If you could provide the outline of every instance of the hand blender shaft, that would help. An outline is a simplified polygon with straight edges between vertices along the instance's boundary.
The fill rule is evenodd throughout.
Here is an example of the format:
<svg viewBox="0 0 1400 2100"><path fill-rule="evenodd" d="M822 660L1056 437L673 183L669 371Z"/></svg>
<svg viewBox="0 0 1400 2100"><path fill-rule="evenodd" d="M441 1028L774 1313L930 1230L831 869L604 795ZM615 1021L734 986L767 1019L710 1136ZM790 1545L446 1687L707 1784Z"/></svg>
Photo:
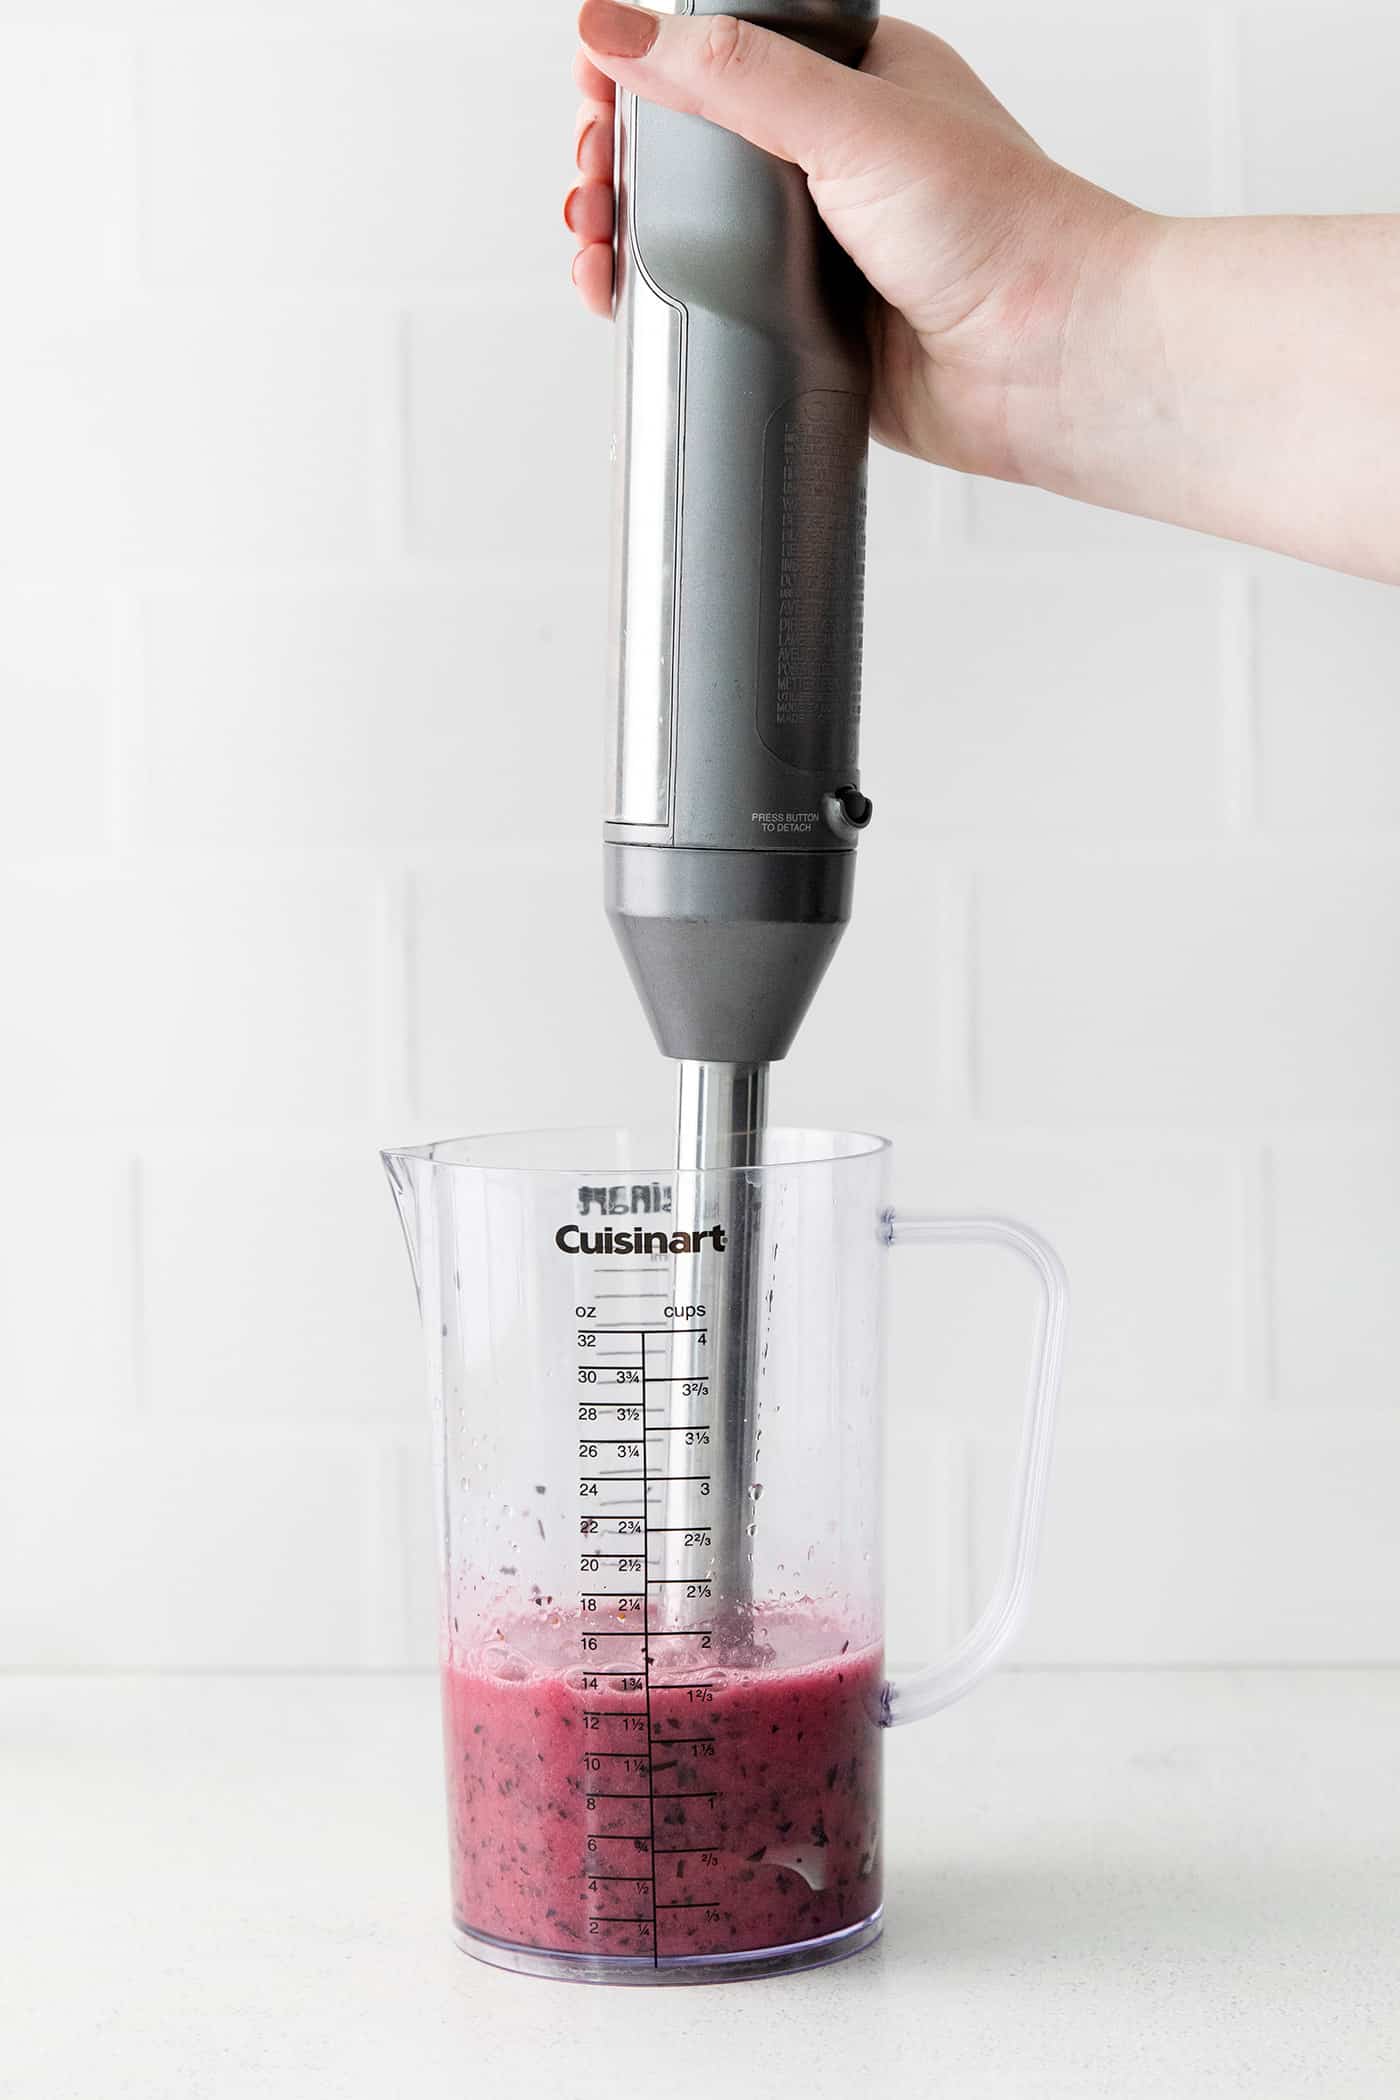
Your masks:
<svg viewBox="0 0 1400 2100"><path fill-rule="evenodd" d="M680 1064L677 1166L744 1169L762 1159L769 1062L785 1056L850 915L856 841L870 813L857 772L869 389L862 280L821 226L802 173L710 124L619 94L617 135L616 368L610 740L605 848L607 909L660 1048ZM666 1538L702 1518L712 1538L716 1613L734 1623L752 1602L752 1500L764 1239L756 1179L730 1177L720 1302L709 1307L705 1339L678 1337L683 1371L708 1378L711 1494L702 1512L680 1484L668 1504ZM879 0L768 0L722 11L717 0L683 0L672 12L733 12L855 64L874 30Z"/></svg>

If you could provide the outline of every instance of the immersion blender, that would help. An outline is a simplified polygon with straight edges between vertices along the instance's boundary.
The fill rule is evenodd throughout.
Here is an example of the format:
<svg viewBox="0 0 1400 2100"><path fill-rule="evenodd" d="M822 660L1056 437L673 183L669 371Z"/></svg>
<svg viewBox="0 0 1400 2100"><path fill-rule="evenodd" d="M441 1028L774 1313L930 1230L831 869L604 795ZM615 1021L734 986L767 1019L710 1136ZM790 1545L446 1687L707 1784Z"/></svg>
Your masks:
<svg viewBox="0 0 1400 2100"><path fill-rule="evenodd" d="M857 774L869 387L864 282L820 223L803 174L715 126L618 92L616 140L614 502L605 872L607 910L660 1049L678 1064L677 1167L743 1169L762 1160L770 1064L786 1055L850 916L857 842L872 813ZM728 1185L723 1284L703 1338L712 1385L713 1571L717 1612L737 1635L753 1602L752 1545L764 1243L757 1184L736 1173ZM858 63L875 29L879 0L771 0L736 8L710 0L659 1L663 12L734 13L846 63ZM684 1485L673 1491L674 1524L686 1522ZM677 1263L676 1294L686 1294L685 1262Z"/></svg>

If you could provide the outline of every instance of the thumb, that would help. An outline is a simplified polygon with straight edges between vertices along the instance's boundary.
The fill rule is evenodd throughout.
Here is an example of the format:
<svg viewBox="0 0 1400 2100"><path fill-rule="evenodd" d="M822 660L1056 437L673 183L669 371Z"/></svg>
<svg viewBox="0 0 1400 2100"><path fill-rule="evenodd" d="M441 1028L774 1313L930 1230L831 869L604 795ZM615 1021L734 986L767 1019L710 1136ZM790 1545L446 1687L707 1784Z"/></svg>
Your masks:
<svg viewBox="0 0 1400 2100"><path fill-rule="evenodd" d="M834 171L872 132L881 83L783 36L726 15L658 15L618 0L585 0L579 19L579 37L598 68L625 89L672 110L700 115L817 178Z"/></svg>

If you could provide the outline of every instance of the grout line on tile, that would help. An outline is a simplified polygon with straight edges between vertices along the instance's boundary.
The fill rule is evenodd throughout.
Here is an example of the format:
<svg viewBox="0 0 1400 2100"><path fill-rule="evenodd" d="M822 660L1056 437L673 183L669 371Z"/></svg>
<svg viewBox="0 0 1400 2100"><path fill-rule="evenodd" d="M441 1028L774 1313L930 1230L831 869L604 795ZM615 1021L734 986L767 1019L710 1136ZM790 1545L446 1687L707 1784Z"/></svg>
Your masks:
<svg viewBox="0 0 1400 2100"><path fill-rule="evenodd" d="M1214 212L1236 215L1244 210L1244 163L1240 21L1235 8L1213 9L1204 22L1207 63L1207 89L1210 111L1211 167L1211 198Z"/></svg>
<svg viewBox="0 0 1400 2100"><path fill-rule="evenodd" d="M1234 561L1225 568L1220 579L1219 607L1222 795L1224 821L1229 832L1237 836L1253 832L1258 801L1258 748L1255 659L1256 585L1245 565Z"/></svg>
<svg viewBox="0 0 1400 2100"><path fill-rule="evenodd" d="M150 1408L147 1315L147 1174L139 1156L129 1159L125 1176L125 1277L127 1356L125 1370L131 1414L136 1418L148 1414Z"/></svg>
<svg viewBox="0 0 1400 2100"><path fill-rule="evenodd" d="M110 586L106 593L108 628L108 671L105 715L106 755L104 774L106 835L109 849L120 857L130 855L142 826L138 815L146 740L144 633L139 603L130 591Z"/></svg>
<svg viewBox="0 0 1400 2100"><path fill-rule="evenodd" d="M1249 1151L1246 1186L1248 1201L1246 1221L1250 1247L1244 1276L1250 1293L1248 1306L1253 1372L1249 1396L1255 1408L1276 1409L1279 1398L1278 1307L1275 1235L1276 1204L1276 1157L1272 1147L1256 1147Z"/></svg>

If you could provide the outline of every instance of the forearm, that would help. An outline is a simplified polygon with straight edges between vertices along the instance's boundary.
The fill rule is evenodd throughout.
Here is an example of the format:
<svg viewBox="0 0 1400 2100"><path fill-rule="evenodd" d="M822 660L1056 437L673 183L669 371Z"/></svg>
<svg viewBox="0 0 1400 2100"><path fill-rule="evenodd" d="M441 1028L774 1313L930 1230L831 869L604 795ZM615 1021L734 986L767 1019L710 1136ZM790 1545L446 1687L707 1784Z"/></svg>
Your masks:
<svg viewBox="0 0 1400 2100"><path fill-rule="evenodd" d="M1273 549L1363 575L1400 582L1400 218L1126 220L1083 274L1066 319L1052 408L1028 402L1010 418L1015 472L1066 495Z"/></svg>

